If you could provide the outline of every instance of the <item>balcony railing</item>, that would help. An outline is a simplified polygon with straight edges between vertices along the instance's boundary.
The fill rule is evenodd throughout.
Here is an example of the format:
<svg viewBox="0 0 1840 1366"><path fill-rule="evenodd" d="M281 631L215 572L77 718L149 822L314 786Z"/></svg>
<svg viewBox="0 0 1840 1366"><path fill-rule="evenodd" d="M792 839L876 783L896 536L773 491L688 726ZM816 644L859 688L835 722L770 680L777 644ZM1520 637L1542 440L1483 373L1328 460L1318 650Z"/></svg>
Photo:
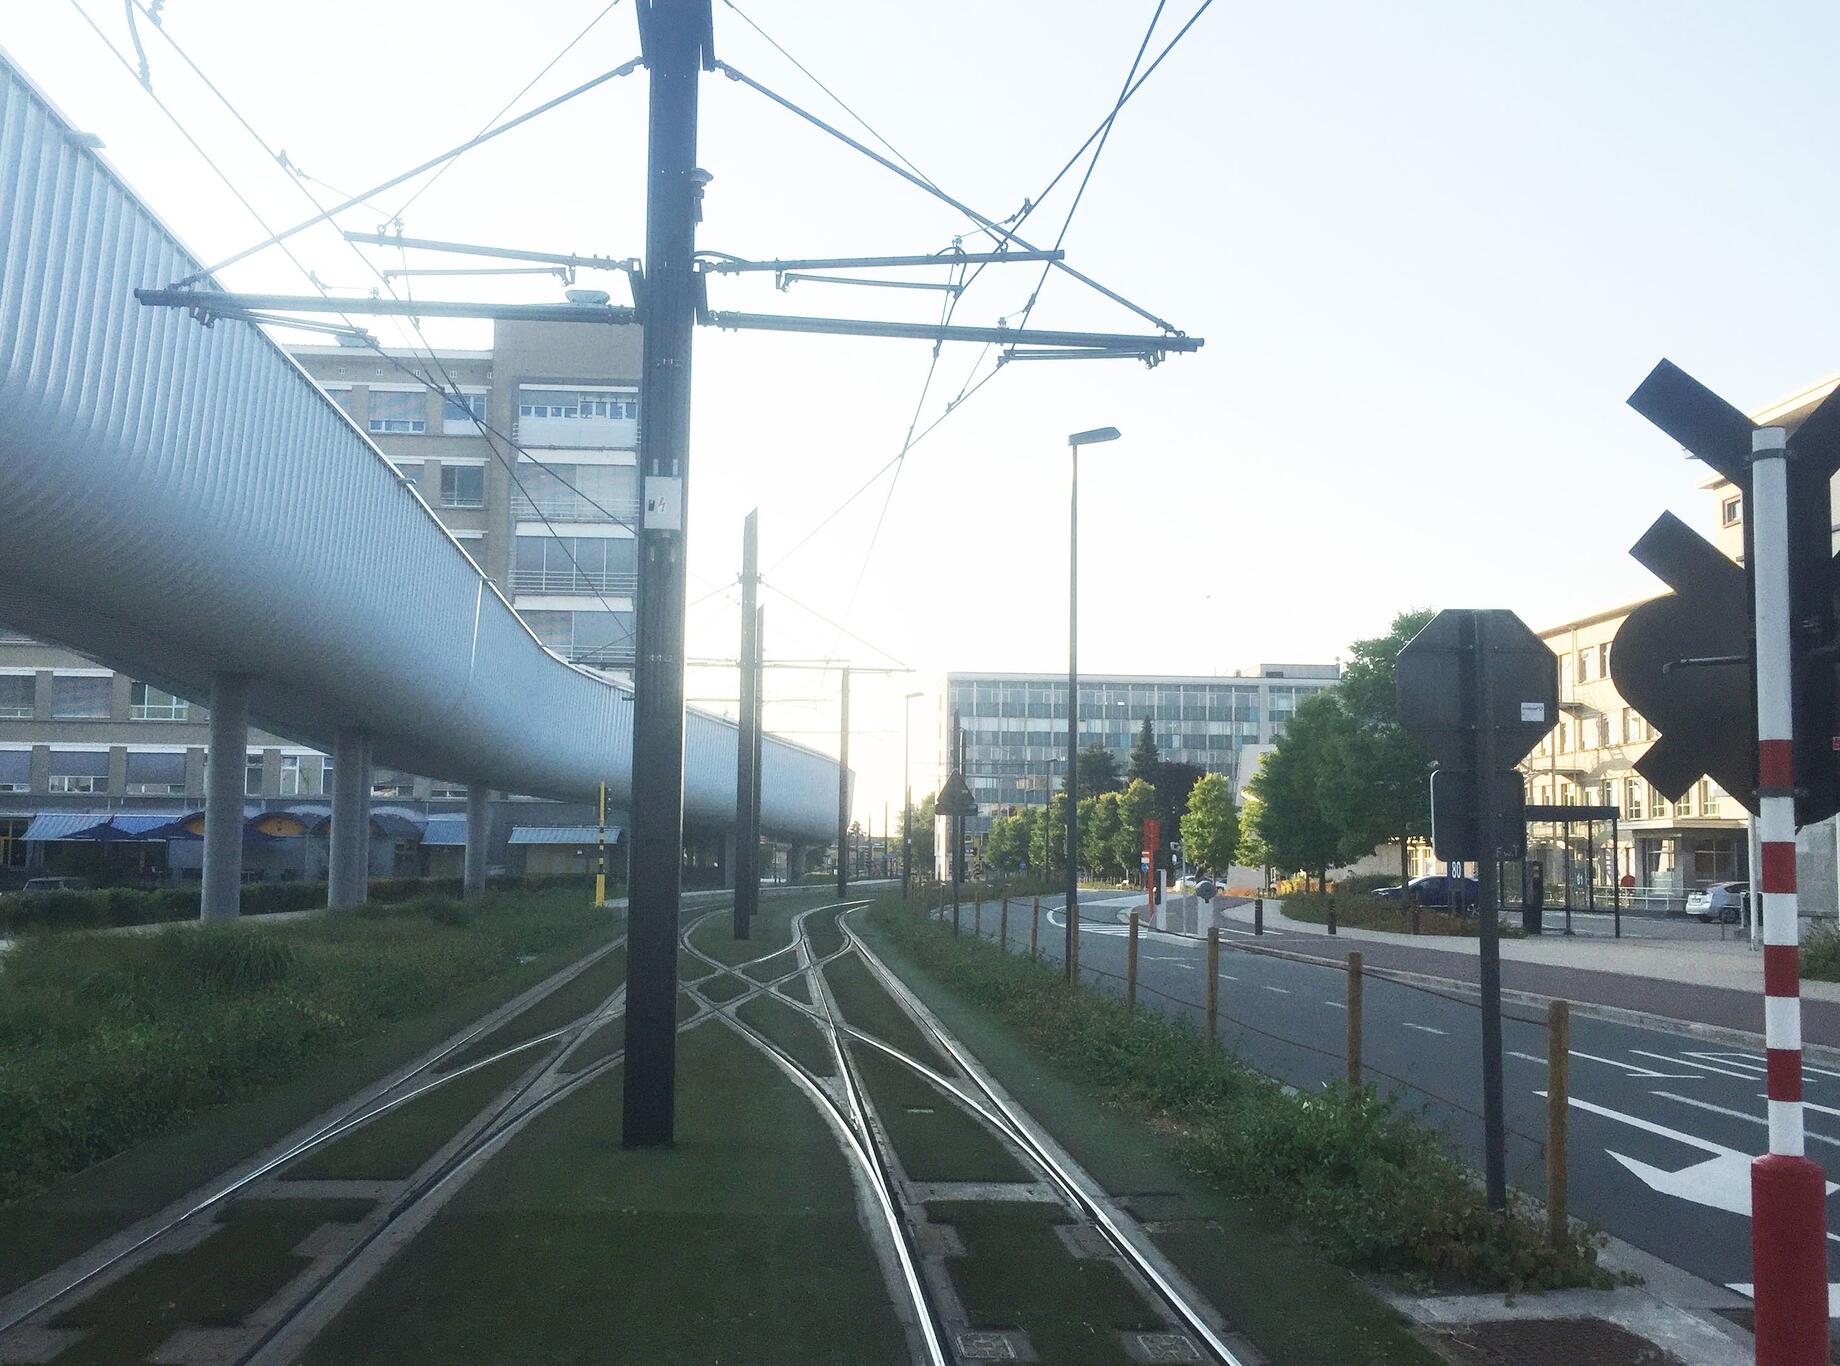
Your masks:
<svg viewBox="0 0 1840 1366"><path fill-rule="evenodd" d="M637 448L637 419L525 417L520 415L513 423L513 440L524 446L620 450Z"/></svg>
<svg viewBox="0 0 1840 1366"><path fill-rule="evenodd" d="M632 643L618 644L586 649L571 649L563 652L570 661L581 664L599 666L628 666L634 664L635 652Z"/></svg>
<svg viewBox="0 0 1840 1366"><path fill-rule="evenodd" d="M639 504L636 499L625 497L591 499L568 491L544 492L529 496L514 491L512 502L514 518L531 519L541 516L556 519L585 522L638 522Z"/></svg>
<svg viewBox="0 0 1840 1366"><path fill-rule="evenodd" d="M631 572L598 574L567 570L535 570L513 569L510 574L511 586L514 592L562 594L588 594L597 593L630 596L636 592L636 573Z"/></svg>

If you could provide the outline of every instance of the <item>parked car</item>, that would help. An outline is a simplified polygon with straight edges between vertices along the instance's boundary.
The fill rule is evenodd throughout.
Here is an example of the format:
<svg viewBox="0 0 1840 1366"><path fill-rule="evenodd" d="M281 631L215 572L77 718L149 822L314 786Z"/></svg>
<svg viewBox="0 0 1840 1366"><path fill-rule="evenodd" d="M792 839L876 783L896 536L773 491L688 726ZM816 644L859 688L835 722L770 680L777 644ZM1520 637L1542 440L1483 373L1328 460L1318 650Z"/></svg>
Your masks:
<svg viewBox="0 0 1840 1366"><path fill-rule="evenodd" d="M1704 923L1738 924L1742 922L1749 897L1748 882L1714 883L1704 889L1691 892L1686 898L1685 911L1687 915Z"/></svg>
<svg viewBox="0 0 1840 1366"><path fill-rule="evenodd" d="M87 879L80 877L38 877L26 881L20 889L24 892L81 891L90 888Z"/></svg>
<svg viewBox="0 0 1840 1366"><path fill-rule="evenodd" d="M1370 894L1379 899L1402 899L1426 908L1443 908L1449 905L1451 880L1441 875L1428 875L1412 879L1402 887L1398 885L1378 888ZM1477 904L1479 889L1476 879L1464 877L1456 880L1456 902L1459 913L1474 909Z"/></svg>

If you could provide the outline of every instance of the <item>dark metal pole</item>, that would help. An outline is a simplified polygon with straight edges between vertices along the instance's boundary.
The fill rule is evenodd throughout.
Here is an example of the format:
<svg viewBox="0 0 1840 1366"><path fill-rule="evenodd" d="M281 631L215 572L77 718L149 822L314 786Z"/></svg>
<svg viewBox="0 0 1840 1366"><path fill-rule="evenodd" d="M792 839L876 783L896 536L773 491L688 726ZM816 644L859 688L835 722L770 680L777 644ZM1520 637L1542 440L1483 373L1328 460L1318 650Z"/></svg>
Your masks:
<svg viewBox="0 0 1840 1366"><path fill-rule="evenodd" d="M1616 938L1620 939L1621 888L1620 883L1620 835L1618 817L1612 816L1611 880L1612 884L1614 933Z"/></svg>
<svg viewBox="0 0 1840 1366"><path fill-rule="evenodd" d="M849 716L850 666L845 664L841 673L840 740L838 809L837 820L837 843L838 847L836 893L839 900L847 898L849 842L848 824L849 812Z"/></svg>
<svg viewBox="0 0 1840 1366"><path fill-rule="evenodd" d="M759 647L757 637L757 534L758 512L754 509L744 520L741 579L741 633L739 671L739 727L737 739L737 759L733 937L738 940L749 940L758 883L756 865L758 841L757 828L754 728L758 722Z"/></svg>
<svg viewBox="0 0 1840 1366"><path fill-rule="evenodd" d="M765 649L764 626L765 606L757 606L755 610L755 659L754 714L750 729L753 745L751 818L750 841L754 851L751 864L758 879L759 867L759 851L762 841L762 808L764 729L764 661ZM749 892L750 914L758 912L758 881Z"/></svg>
<svg viewBox="0 0 1840 1366"><path fill-rule="evenodd" d="M1070 442L1069 630L1069 653L1067 715L1067 771L1064 785L1066 838L1065 897L1065 972L1069 980L1077 982L1076 945L1078 906L1077 876L1078 706L1077 639L1077 544L1078 498L1077 473L1078 445Z"/></svg>
<svg viewBox="0 0 1840 1366"><path fill-rule="evenodd" d="M641 12L650 71L645 310L640 401L642 414L639 454L645 510L640 530L632 776L628 983L623 1098L623 1144L628 1147L665 1146L674 1142L677 945L682 863L685 573L685 522L695 296L694 252L702 177L696 171L698 84L705 34L711 30L710 0L656 0Z"/></svg>
<svg viewBox="0 0 1840 1366"><path fill-rule="evenodd" d="M904 700L903 795L903 840L901 854L901 880L903 901L907 899L910 893L911 871L911 838L912 808L910 774L911 728L911 697Z"/></svg>
<svg viewBox="0 0 1840 1366"><path fill-rule="evenodd" d="M1486 1196L1491 1209L1506 1210L1505 1142L1502 1058L1501 994L1498 924L1500 898L1495 821L1495 754L1488 654L1491 638L1489 614L1478 610L1471 618L1474 679L1477 790L1481 795L1478 812L1479 931Z"/></svg>

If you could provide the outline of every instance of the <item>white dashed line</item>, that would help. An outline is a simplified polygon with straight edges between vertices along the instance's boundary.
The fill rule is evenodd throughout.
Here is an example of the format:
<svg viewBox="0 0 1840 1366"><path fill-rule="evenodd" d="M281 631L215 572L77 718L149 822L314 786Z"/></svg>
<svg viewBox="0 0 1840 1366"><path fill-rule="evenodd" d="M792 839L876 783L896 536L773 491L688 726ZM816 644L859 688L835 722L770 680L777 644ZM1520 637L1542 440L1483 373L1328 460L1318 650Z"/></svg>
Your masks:
<svg viewBox="0 0 1840 1366"><path fill-rule="evenodd" d="M1404 1027L1440 1036L1448 1036L1448 1031L1412 1022L1402 1022Z"/></svg>
<svg viewBox="0 0 1840 1366"><path fill-rule="evenodd" d="M1290 989L1276 986L1265 985L1263 989L1278 994L1291 994Z"/></svg>

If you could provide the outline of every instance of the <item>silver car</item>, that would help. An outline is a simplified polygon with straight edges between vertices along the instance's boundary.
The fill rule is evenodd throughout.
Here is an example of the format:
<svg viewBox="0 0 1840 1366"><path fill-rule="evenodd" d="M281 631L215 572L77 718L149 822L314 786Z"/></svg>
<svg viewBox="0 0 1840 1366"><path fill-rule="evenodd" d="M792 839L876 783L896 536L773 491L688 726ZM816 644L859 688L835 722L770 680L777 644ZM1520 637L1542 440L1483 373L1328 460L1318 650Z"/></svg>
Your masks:
<svg viewBox="0 0 1840 1366"><path fill-rule="evenodd" d="M1718 922L1728 924L1737 924L1743 921L1749 895L1748 882L1713 883L1706 888L1689 893L1684 910L1688 916L1706 923Z"/></svg>

